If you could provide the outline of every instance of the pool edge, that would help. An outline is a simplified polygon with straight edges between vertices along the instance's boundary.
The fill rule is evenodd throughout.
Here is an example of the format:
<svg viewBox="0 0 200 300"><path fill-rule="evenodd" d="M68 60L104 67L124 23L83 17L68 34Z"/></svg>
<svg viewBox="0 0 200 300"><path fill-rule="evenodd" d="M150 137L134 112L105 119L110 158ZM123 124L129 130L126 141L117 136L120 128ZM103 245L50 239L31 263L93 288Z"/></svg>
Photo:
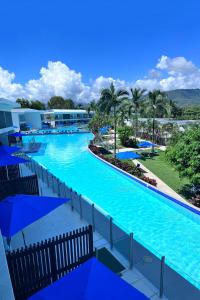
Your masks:
<svg viewBox="0 0 200 300"><path fill-rule="evenodd" d="M113 165L100 157L92 152L88 146L88 151L96 158L121 173L133 180L146 187L147 188L148 188L159 194L173 202L187 209L200 216L200 209L199 209L195 207L191 205L193 204L187 203L181 202L181 201L159 190L158 188L146 183L140 179Z"/></svg>

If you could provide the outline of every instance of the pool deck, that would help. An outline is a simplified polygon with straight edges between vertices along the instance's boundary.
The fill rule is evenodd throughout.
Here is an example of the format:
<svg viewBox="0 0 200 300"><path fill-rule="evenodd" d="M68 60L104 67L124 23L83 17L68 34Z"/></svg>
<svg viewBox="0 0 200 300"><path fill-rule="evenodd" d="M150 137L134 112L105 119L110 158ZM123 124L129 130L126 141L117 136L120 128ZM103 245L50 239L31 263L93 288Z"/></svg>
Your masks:
<svg viewBox="0 0 200 300"><path fill-rule="evenodd" d="M53 236L57 235L88 225L88 224L85 220L81 219L79 215L76 211L72 211L69 204L64 204L43 218L34 223L27 227L24 231L25 238L27 245L38 242L44 239L47 239ZM98 249L105 247L124 265L125 269L122 273L122 278L131 285L139 290L146 295L149 299L156 300L160 299L158 289L153 286L134 266L132 270L129 267L129 263L114 247L111 251L109 242L102 237L96 230L93 235L94 241L94 247ZM39 179L39 184L40 194L46 196L58 196L50 190L45 183ZM11 243L12 249L15 249L23 246L23 239L21 234L16 234L18 235L14 236ZM24 176L31 174L30 170L25 166L21 166L21 171ZM163 296L162 300L163 299L168 299Z"/></svg>

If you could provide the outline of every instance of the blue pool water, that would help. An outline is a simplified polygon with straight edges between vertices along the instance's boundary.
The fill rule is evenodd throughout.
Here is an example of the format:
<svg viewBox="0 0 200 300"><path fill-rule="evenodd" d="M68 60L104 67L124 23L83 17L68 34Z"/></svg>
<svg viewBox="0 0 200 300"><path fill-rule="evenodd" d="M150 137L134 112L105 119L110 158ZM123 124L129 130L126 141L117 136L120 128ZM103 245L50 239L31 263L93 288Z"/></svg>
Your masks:
<svg viewBox="0 0 200 300"><path fill-rule="evenodd" d="M134 238L140 242L155 254L160 256L165 255L167 263L196 286L200 287L200 216L186 209L155 192L147 188L107 165L96 158L87 150L88 143L92 136L91 134L78 134L74 135L53 135L39 136L35 137L36 141L48 143L44 153L33 154L33 158L39 163L46 167L51 172L79 193L91 200L106 211L110 215L124 228L129 232L134 232ZM24 137L25 141L32 137Z"/></svg>

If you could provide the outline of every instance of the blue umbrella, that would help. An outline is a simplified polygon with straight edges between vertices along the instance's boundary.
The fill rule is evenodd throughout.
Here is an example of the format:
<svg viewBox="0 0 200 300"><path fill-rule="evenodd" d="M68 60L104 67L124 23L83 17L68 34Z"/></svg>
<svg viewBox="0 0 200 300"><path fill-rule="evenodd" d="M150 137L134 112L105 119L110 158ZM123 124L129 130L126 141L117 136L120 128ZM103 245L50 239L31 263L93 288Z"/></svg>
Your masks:
<svg viewBox="0 0 200 300"><path fill-rule="evenodd" d="M6 198L0 202L0 228L3 236L10 238L18 232L23 230L26 227L49 213L55 209L59 206L70 200L68 199L59 198L53 197L49 197L26 195L16 195L14 196L10 196Z"/></svg>
<svg viewBox="0 0 200 300"><path fill-rule="evenodd" d="M14 133L9 134L9 136L20 137L24 136L25 135L19 132L16 132Z"/></svg>
<svg viewBox="0 0 200 300"><path fill-rule="evenodd" d="M102 134L106 134L108 132L108 128L107 127L103 127L99 129L99 132Z"/></svg>
<svg viewBox="0 0 200 300"><path fill-rule="evenodd" d="M26 160L20 157L8 155L0 155L0 167L6 167L7 179L9 179L9 174L7 166L12 165L16 165L18 164L30 162L29 160Z"/></svg>
<svg viewBox="0 0 200 300"><path fill-rule="evenodd" d="M138 143L138 147L145 148L151 147L154 146L154 147L157 146L157 145L151 142L145 141Z"/></svg>
<svg viewBox="0 0 200 300"><path fill-rule="evenodd" d="M67 275L63 277L51 285L45 288L38 292L34 295L29 298L29 300L64 300L68 299L85 300L115 300L144 300L148 299L146 296L133 287L131 286L114 273L101 263L95 258L91 258L76 269Z"/></svg>
<svg viewBox="0 0 200 300"><path fill-rule="evenodd" d="M117 153L116 157L119 159L139 159L141 158L141 154L140 156L139 154L132 151L128 151L126 152L121 152Z"/></svg>
<svg viewBox="0 0 200 300"><path fill-rule="evenodd" d="M26 160L20 157L16 156L6 155L2 155L4 156L0 156L0 167L6 166L19 164L24 163L30 162L28 161L30 160Z"/></svg>
<svg viewBox="0 0 200 300"><path fill-rule="evenodd" d="M4 145L2 146L0 146L0 157L3 155L7 155L12 154L19 151L21 149L18 147L12 147Z"/></svg>

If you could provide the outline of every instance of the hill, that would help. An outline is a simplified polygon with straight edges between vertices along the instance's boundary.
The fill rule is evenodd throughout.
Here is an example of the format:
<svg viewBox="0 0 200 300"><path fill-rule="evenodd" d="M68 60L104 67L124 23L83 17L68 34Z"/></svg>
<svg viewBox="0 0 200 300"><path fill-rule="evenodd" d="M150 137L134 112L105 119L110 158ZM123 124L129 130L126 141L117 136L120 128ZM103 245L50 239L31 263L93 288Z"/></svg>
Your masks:
<svg viewBox="0 0 200 300"><path fill-rule="evenodd" d="M172 90L167 92L168 97L173 100L179 105L181 106L194 105L200 105L200 89L179 89L175 90Z"/></svg>

